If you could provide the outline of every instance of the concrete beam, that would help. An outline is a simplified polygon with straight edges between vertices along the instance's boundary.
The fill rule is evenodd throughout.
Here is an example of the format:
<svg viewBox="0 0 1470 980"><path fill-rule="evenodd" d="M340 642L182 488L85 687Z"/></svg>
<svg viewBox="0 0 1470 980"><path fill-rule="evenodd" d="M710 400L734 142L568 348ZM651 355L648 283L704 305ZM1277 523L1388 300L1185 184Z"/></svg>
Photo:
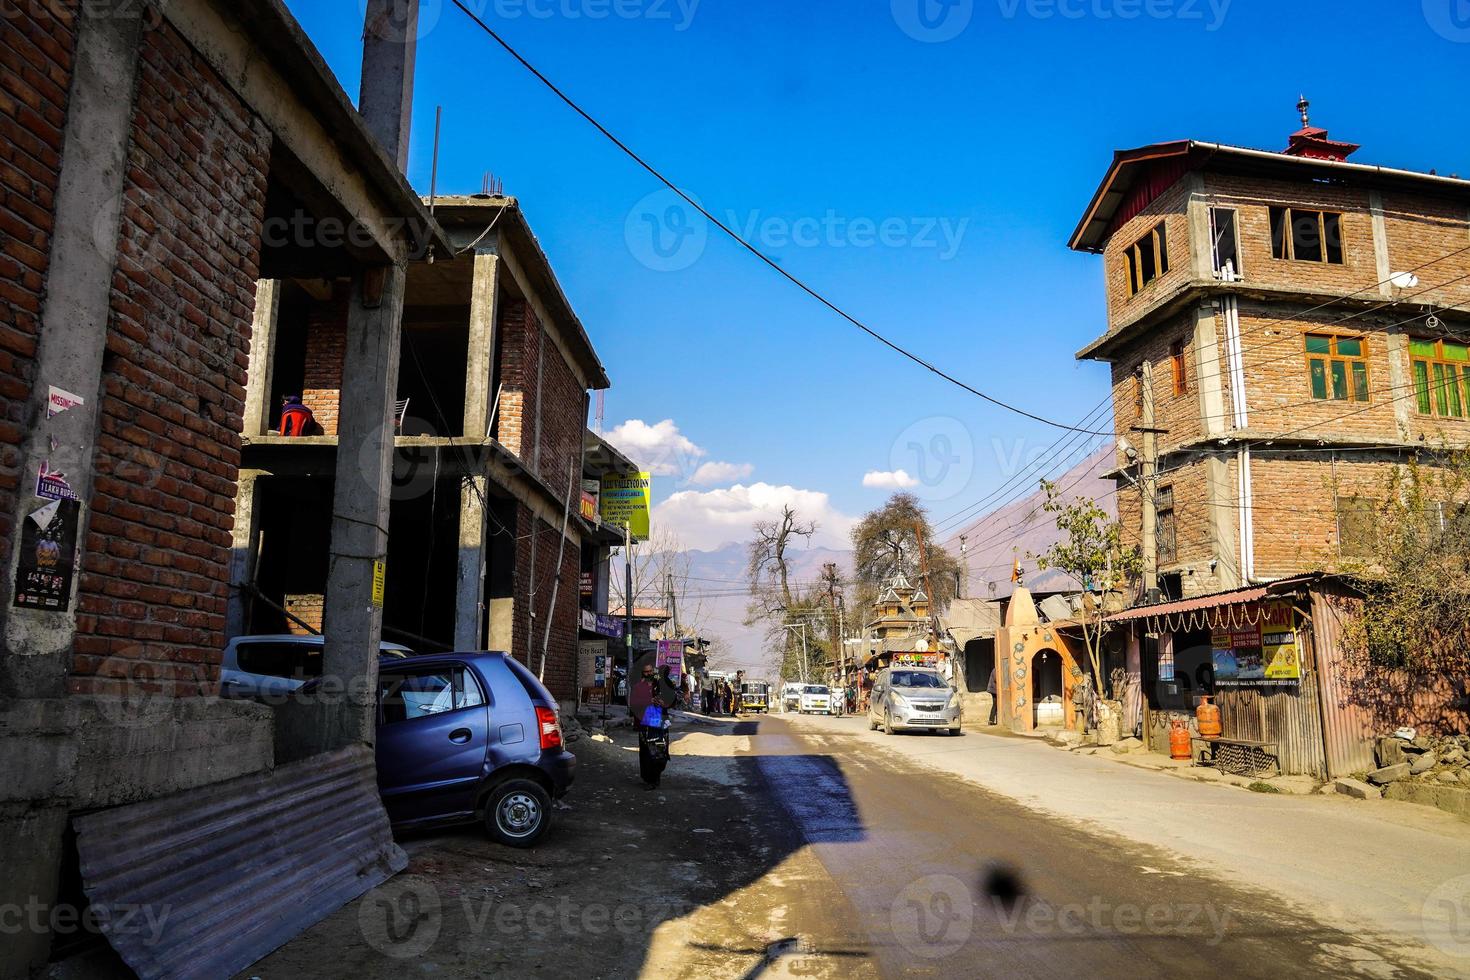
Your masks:
<svg viewBox="0 0 1470 980"><path fill-rule="evenodd" d="M484 503L489 481L482 475L475 475L464 481L461 488L458 563L456 591L454 646L459 652L484 649L486 612L484 604L485 589L487 520Z"/></svg>
<svg viewBox="0 0 1470 980"><path fill-rule="evenodd" d="M243 434L247 436L263 435L269 431L270 416L274 406L269 404L272 385L277 326L281 302L282 282L275 280L264 279L257 282L256 304L253 320L245 398Z"/></svg>
<svg viewBox="0 0 1470 980"><path fill-rule="evenodd" d="M102 385L102 366L109 320L113 274L119 253L119 236L145 7L139 4L79 13L73 77L62 151L48 274L27 420L28 436L20 449L21 481L13 524L18 530L35 511L53 502L33 496L42 462L63 473L80 501L76 545L79 567L90 512ZM76 628L74 575L66 607L57 611L12 607L21 549L14 546L0 591L0 612L7 656L0 657L0 696L53 697L62 695ZM83 403L48 418L49 389L52 385L83 398Z"/></svg>
<svg viewBox="0 0 1470 980"><path fill-rule="evenodd" d="M346 686L348 695L323 709L319 718L317 752L374 741L377 653L381 637L382 607L374 601L373 586L377 566L386 560L394 440L393 413L401 350L401 316L406 275L402 267L367 269L355 275L348 315L328 575L323 614L323 672Z"/></svg>
<svg viewBox="0 0 1470 980"><path fill-rule="evenodd" d="M473 257L472 289L469 317L469 336L467 353L465 403L463 422L463 435L484 441L490 430L490 413L495 405L492 385L498 316L500 259L491 251L477 251Z"/></svg>
<svg viewBox="0 0 1470 980"><path fill-rule="evenodd" d="M368 0L364 25L364 47L358 108L367 126L402 172L407 169L411 125L414 75L419 18L419 0Z"/></svg>

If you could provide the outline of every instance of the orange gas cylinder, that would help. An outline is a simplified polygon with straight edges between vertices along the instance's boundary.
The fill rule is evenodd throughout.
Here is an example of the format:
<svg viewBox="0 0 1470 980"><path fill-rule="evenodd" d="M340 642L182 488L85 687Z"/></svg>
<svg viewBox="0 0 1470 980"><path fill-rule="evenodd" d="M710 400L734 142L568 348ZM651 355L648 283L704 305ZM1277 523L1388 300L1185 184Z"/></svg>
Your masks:
<svg viewBox="0 0 1470 980"><path fill-rule="evenodd" d="M1169 736L1170 754L1171 758L1177 760L1189 760L1192 756L1189 731L1183 719L1176 717L1171 723Z"/></svg>
<svg viewBox="0 0 1470 980"><path fill-rule="evenodd" d="M1202 696L1196 711L1196 716L1199 732L1202 737L1212 739L1220 737L1222 731L1220 710L1218 706L1213 704L1211 696Z"/></svg>

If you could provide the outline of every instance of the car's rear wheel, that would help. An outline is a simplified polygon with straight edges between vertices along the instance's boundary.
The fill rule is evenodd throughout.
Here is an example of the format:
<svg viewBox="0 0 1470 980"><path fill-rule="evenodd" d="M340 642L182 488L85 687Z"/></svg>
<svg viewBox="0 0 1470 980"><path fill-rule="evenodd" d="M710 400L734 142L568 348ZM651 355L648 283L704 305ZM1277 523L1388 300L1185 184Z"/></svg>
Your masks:
<svg viewBox="0 0 1470 980"><path fill-rule="evenodd" d="M540 784L528 779L512 779L495 787L488 797L485 810L485 821L490 836L501 843L514 847L527 848L534 846L551 826L551 797Z"/></svg>

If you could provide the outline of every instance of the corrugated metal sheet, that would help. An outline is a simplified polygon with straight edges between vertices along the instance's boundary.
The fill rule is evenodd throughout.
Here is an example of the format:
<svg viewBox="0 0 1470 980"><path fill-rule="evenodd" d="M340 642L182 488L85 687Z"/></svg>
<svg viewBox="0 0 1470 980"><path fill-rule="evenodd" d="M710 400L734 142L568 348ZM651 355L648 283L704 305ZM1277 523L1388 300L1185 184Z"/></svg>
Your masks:
<svg viewBox="0 0 1470 980"><path fill-rule="evenodd" d="M1343 597L1321 587L1312 591L1313 638L1317 660L1320 664L1324 743L1329 779L1376 768L1372 749L1370 723L1365 714L1351 703L1349 682L1345 674L1341 651L1341 642L1344 618L1350 611Z"/></svg>
<svg viewBox="0 0 1470 980"><path fill-rule="evenodd" d="M144 978L219 978L239 971L405 867L407 856L392 840L389 824L378 795L372 751L357 746L278 767L274 772L244 777L171 796L89 814L75 821L84 889L94 909L114 924L127 909L148 909L161 929L108 928L108 939L131 968Z"/></svg>

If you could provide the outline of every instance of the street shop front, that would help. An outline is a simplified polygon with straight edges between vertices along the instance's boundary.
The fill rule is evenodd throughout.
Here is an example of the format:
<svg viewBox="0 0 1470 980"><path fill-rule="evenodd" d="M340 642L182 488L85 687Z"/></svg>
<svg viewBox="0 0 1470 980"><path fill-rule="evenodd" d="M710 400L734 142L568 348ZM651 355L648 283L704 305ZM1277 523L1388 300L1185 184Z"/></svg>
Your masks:
<svg viewBox="0 0 1470 980"><path fill-rule="evenodd" d="M1322 650L1314 630L1313 603L1323 584L1323 576L1308 576L1178 601L1136 607L1108 618L1110 625L1129 630L1130 667L1138 669L1143 695L1141 734L1152 751L1169 753L1170 731L1180 723L1189 728L1194 758L1216 760L1223 767L1252 774L1299 773L1326 779L1335 767L1328 764L1323 721L1330 708L1321 695L1323 657L1338 659L1337 649ZM1222 731L1218 740L1201 740L1197 715L1199 706L1206 698L1218 706Z"/></svg>

